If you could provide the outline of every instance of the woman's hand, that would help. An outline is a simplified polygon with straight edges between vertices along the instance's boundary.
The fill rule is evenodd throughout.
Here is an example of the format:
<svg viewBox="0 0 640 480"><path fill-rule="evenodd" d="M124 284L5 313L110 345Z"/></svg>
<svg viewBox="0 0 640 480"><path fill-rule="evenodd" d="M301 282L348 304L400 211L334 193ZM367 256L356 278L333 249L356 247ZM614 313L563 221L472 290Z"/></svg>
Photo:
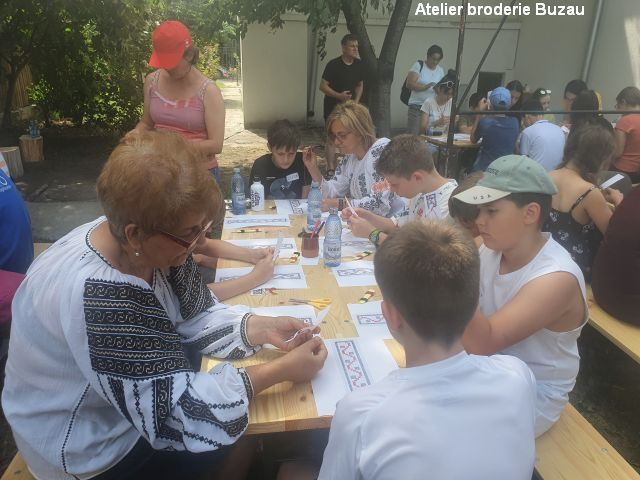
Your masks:
<svg viewBox="0 0 640 480"><path fill-rule="evenodd" d="M268 281L273 276L273 272L275 267L275 261L271 252L270 254L260 259L255 265L251 273L254 277L257 284L260 285Z"/></svg>
<svg viewBox="0 0 640 480"><path fill-rule="evenodd" d="M317 165L317 161L316 157L311 148L307 146L303 150L302 154L303 162L305 166L309 172L313 180L317 182L321 182L322 178L322 174L319 169Z"/></svg>
<svg viewBox="0 0 640 480"><path fill-rule="evenodd" d="M606 188L603 192L605 198L607 202L611 203L616 207L624 200L624 196L619 190L611 188Z"/></svg>
<svg viewBox="0 0 640 480"><path fill-rule="evenodd" d="M252 315L247 321L247 325L246 329L249 342L254 345L269 343L283 350L289 351L300 345L310 339L314 333L320 332L320 327L318 326L311 330L299 334L292 340L288 342L296 332L310 326L298 318L286 316L281 316L277 317Z"/></svg>
<svg viewBox="0 0 640 480"><path fill-rule="evenodd" d="M442 116L438 121L438 125L444 126L449 124L450 118L449 116Z"/></svg>
<svg viewBox="0 0 640 480"><path fill-rule="evenodd" d="M305 382L311 380L323 366L328 354L325 344L320 337L312 337L301 344L282 357L276 360L282 369L284 377L288 380L294 382Z"/></svg>
<svg viewBox="0 0 640 480"><path fill-rule="evenodd" d="M270 247L268 248L263 248L247 249L250 250L247 256L247 260L251 263L255 265L259 262L265 258L269 258L273 256L274 248Z"/></svg>
<svg viewBox="0 0 640 480"><path fill-rule="evenodd" d="M362 217L351 216L347 221L350 228L354 236L362 238L368 238L370 233L374 230L374 226L367 220Z"/></svg>

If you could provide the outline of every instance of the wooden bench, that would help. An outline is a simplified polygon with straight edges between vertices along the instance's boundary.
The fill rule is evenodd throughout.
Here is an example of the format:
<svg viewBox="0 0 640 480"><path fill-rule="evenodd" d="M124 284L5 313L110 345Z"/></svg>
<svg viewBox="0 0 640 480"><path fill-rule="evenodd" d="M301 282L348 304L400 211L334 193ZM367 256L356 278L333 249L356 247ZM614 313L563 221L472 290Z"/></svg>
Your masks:
<svg viewBox="0 0 640 480"><path fill-rule="evenodd" d="M544 480L611 480L640 479L640 476L573 406L568 403L559 421L536 441L536 473Z"/></svg>
<svg viewBox="0 0 640 480"><path fill-rule="evenodd" d="M621 456L580 414L574 407L568 404L559 421L536 441L536 473L544 480L639 480L640 476ZM33 480L22 458L18 452L0 480Z"/></svg>
<svg viewBox="0 0 640 480"><path fill-rule="evenodd" d="M19 452L14 457L12 461L5 471L0 480L35 480L27 468L27 466Z"/></svg>
<svg viewBox="0 0 640 480"><path fill-rule="evenodd" d="M590 286L588 286L587 293L587 300L589 308L589 320L590 324L637 362L640 363L640 327L634 326L620 321L615 318L600 308L596 303Z"/></svg>

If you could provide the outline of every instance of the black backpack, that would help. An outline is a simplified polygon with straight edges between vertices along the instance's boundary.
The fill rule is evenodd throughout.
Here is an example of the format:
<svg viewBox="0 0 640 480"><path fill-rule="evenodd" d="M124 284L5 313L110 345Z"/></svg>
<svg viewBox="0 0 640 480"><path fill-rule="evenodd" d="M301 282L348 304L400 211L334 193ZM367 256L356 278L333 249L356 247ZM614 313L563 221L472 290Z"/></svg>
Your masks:
<svg viewBox="0 0 640 480"><path fill-rule="evenodd" d="M406 79L405 77L405 82L403 82L401 90L400 99L401 100L403 104L408 105L408 103L411 93L411 89L409 89L406 85ZM424 65L424 64L423 60L418 60L419 65L420 63L420 68L419 73L420 73Z"/></svg>

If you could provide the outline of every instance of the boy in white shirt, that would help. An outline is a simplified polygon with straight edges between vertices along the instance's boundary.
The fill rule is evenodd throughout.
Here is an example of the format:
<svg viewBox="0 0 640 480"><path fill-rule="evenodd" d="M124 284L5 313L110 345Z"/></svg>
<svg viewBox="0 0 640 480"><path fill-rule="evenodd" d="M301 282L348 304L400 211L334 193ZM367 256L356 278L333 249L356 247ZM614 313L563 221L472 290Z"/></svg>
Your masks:
<svg viewBox="0 0 640 480"><path fill-rule="evenodd" d="M588 317L584 279L579 267L572 261L570 254L547 233L541 232L541 226L550 213L552 195L558 191L542 166L526 156L507 155L492 162L477 185L455 196L458 200L479 206L480 212L475 222L485 243L480 249L480 295L479 308L464 333L463 344L470 353L492 355L497 352L516 356L528 364L535 376L537 385L536 417L536 436L541 435L557 421L573 388L579 368L579 357L577 339Z"/></svg>
<svg viewBox="0 0 640 480"><path fill-rule="evenodd" d="M405 479L426 478L456 480L530 480L534 463L535 382L531 372L524 363L513 357L496 355L491 357L469 355L463 349L461 337L478 304L479 260L477 249L469 234L446 222L414 222L391 234L375 255L375 275L383 296L382 310L391 334L405 349L407 367L395 371L378 383L353 392L338 403L320 473L319 479Z"/></svg>
<svg viewBox="0 0 640 480"><path fill-rule="evenodd" d="M350 208L342 209L342 214L349 224L353 234L358 237L368 238L377 246L385 240L386 236L404 224L417 219L444 219L448 217L448 199L457 185L455 180L442 177L435 168L432 156L425 141L418 136L406 134L396 136L390 141L381 154L376 165L377 174L385 177L391 191L404 198L409 198L409 206L395 217L386 218L360 208L354 209L356 216Z"/></svg>

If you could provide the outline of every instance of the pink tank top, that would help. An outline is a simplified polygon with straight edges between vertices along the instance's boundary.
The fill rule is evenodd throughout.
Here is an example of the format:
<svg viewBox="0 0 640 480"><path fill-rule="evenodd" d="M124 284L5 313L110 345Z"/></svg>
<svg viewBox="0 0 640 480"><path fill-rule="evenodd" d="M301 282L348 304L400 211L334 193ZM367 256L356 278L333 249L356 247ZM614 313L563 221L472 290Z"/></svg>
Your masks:
<svg viewBox="0 0 640 480"><path fill-rule="evenodd" d="M208 139L205 121L204 95L206 88L213 81L209 79L204 80L197 93L189 99L173 101L162 96L158 90L158 83L160 70L154 72L150 92L150 98L149 111L151 119L154 123L155 128L169 130L177 133L187 140L196 142ZM211 155L206 167L210 169L218 166L215 155Z"/></svg>

